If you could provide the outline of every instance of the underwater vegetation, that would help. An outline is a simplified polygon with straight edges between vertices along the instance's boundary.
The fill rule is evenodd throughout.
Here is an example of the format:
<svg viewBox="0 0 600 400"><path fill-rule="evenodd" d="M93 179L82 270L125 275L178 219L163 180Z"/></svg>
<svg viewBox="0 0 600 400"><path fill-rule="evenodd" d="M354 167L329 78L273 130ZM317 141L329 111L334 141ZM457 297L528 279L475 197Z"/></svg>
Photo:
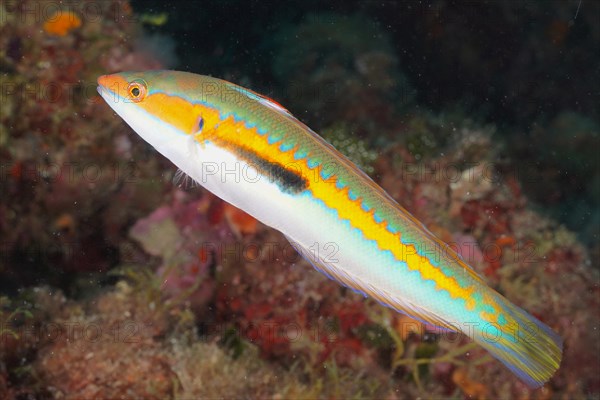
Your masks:
<svg viewBox="0 0 600 400"><path fill-rule="evenodd" d="M2 290L14 289L23 283L43 281L56 284L73 280L68 273L74 271L96 273L106 271L115 265L123 232L131 223L158 204L161 182L139 181L136 177L139 172L161 161L144 157L132 143L126 132L98 102L94 83L97 75L107 70L120 70L134 67L157 68L162 65L153 55L135 46L142 34L126 2L93 2L94 7L82 3L62 12L56 10L55 1L1 2L0 57L2 96L0 120L0 159L1 165L0 234L2 238Z"/></svg>
<svg viewBox="0 0 600 400"><path fill-rule="evenodd" d="M436 91L422 88L411 61L397 51L397 33L389 31L385 18L371 18L374 4L363 4L351 13L313 10L305 16L287 19L262 37L258 47L273 52L260 76L241 64L210 72L226 77L237 74L248 88L272 76L280 101L370 174L389 194L463 256L489 284L560 333L565 343L562 367L546 386L533 392L483 350L459 335L442 333L342 287L313 270L279 234L179 176L171 164L134 135L97 97L95 79L104 73L169 67L193 52L180 43L175 56L173 38L153 32L177 23L170 12L155 8L143 16L126 1L72 2L60 11L52 1L0 2L0 398L253 398L432 398L507 399L598 398L600 392L599 339L598 215L588 213L598 202L598 118L582 107L573 111L566 106L583 83L575 79L573 91L558 99L547 85L534 84L525 92L559 112L538 118L532 102L511 118L535 125L513 131L454 105L432 111L418 104L436 99ZM432 14L401 13L402 22L415 18L415 35L423 38L428 58L443 52L442 66L455 63L480 82L493 82L499 93L522 93L511 86L537 75L565 49L576 45L565 22L574 5L559 5L558 20L523 33L518 62L507 75L500 74L501 55L482 52L491 29L474 41L456 7L436 1L438 14L455 16L443 24ZM584 2L574 29L581 29L594 16L592 3ZM447 70L426 64L420 73L436 77L426 83L435 87ZM511 14L510 2L496 2L488 13ZM522 12L535 21L543 6L531 3ZM223 60L205 60L203 65L222 67ZM574 51L582 56L588 38ZM158 27L149 35L146 22ZM389 9L378 13L396 17ZM491 15L478 19L484 25Z"/></svg>

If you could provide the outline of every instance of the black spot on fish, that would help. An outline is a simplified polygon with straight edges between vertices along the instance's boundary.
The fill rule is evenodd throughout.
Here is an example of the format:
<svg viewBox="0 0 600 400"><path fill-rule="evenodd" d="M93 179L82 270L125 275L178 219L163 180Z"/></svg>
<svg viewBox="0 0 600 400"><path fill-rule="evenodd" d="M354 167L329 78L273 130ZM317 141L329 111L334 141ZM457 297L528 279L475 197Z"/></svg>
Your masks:
<svg viewBox="0 0 600 400"><path fill-rule="evenodd" d="M302 192L307 188L308 184L305 178L302 177L295 172L289 170L277 163L265 161L263 167L268 172L268 176L276 182L282 190L282 191L295 194Z"/></svg>
<svg viewBox="0 0 600 400"><path fill-rule="evenodd" d="M293 171L278 163L266 160L254 152L244 149L237 148L237 153L264 176L271 181L276 183L283 192L291 194L297 194L305 190L308 186L308 181L297 172Z"/></svg>

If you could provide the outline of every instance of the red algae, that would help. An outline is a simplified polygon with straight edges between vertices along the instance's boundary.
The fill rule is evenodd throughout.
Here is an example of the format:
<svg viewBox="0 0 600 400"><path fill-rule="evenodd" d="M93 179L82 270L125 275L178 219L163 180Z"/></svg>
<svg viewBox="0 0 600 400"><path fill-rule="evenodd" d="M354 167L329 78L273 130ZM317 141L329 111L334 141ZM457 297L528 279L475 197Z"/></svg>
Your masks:
<svg viewBox="0 0 600 400"><path fill-rule="evenodd" d="M16 280L26 285L43 277L49 284L59 284L61 271L105 271L115 266L123 232L131 220L138 218L158 205L161 182L144 182L141 176L155 176L163 167L154 160L145 160L139 155L140 148L136 145L130 155L136 162L130 162L117 151L116 139L128 131L104 105L96 101L96 79L99 74L108 72L118 56L118 68L149 68L160 66L150 55L130 61L112 53L138 54L134 41L126 39L143 35L131 16L128 3L123 1L77 2L61 5L51 1L25 1L2 4L0 47L11 51L0 53L2 98L0 105L0 192L0 210L4 210L0 231L4 267L0 269L0 278L9 288ZM14 265L20 254L30 254L28 265ZM15 271L12 278L2 274L5 270Z"/></svg>

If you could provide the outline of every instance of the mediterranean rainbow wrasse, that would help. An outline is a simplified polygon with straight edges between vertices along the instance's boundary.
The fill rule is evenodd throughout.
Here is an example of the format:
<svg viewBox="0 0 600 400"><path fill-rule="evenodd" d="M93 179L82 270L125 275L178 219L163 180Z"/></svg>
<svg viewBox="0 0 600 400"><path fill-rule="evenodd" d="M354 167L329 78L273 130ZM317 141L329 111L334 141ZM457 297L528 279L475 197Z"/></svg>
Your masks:
<svg viewBox="0 0 600 400"><path fill-rule="evenodd" d="M252 91L216 78L175 71L121 72L100 77L98 91L109 105L143 138L184 172L208 190L283 234L317 269L346 286L376 299L385 305L429 324L466 334L486 349L532 388L542 386L559 367L562 355L562 339L547 326L493 290L457 255L430 232L348 159L277 103ZM246 178L219 173L217 171L246 171Z"/></svg>

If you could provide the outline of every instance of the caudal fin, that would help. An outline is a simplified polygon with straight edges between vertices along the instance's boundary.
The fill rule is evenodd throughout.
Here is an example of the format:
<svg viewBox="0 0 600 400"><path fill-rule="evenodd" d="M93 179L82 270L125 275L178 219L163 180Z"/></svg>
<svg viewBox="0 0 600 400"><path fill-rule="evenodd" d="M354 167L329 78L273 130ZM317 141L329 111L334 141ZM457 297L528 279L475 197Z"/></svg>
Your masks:
<svg viewBox="0 0 600 400"><path fill-rule="evenodd" d="M495 357L502 362L514 373L529 386L533 388L539 387L549 380L559 367L562 356L562 339L549 327L523 310L502 298L499 302L503 305L507 315L508 322L502 326L495 326L480 332L475 336L475 340Z"/></svg>

